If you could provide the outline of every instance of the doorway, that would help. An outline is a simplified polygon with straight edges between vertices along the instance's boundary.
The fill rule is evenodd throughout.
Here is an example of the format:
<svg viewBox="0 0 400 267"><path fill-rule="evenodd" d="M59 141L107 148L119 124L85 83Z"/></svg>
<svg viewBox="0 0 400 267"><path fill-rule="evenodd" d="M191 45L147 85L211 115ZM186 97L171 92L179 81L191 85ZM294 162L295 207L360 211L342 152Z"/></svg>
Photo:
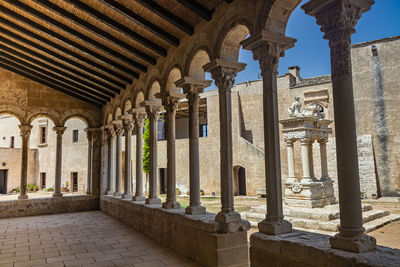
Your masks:
<svg viewBox="0 0 400 267"><path fill-rule="evenodd" d="M78 192L78 173L76 172L72 172L71 177L71 184L72 192Z"/></svg>
<svg viewBox="0 0 400 267"><path fill-rule="evenodd" d="M167 192L166 187L167 183L166 178L167 174L166 172L166 168L161 168L159 169L160 179L160 194L166 194Z"/></svg>
<svg viewBox="0 0 400 267"><path fill-rule="evenodd" d="M244 196L247 194L246 189L246 177L245 168L244 168L240 166L235 166L233 167L234 181L233 185L234 195L236 196L240 195Z"/></svg>
<svg viewBox="0 0 400 267"><path fill-rule="evenodd" d="M0 170L0 194L7 194L7 182L8 174L8 170Z"/></svg>
<svg viewBox="0 0 400 267"><path fill-rule="evenodd" d="M45 172L41 172L40 175L40 179L41 183L40 181L41 188L42 190L46 188L46 174Z"/></svg>

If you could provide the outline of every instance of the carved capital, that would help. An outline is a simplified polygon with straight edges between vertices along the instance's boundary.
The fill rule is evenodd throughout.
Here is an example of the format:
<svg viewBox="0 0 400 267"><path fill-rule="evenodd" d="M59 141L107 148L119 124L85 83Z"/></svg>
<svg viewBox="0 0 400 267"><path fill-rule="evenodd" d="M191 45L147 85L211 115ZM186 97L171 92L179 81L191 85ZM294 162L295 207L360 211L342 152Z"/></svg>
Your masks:
<svg viewBox="0 0 400 267"><path fill-rule="evenodd" d="M210 72L213 79L219 90L219 93L230 93L233 86L235 82L235 78L238 72L239 72L245 68L246 64L242 63L227 62L220 59L217 59L207 64L203 67L206 72Z"/></svg>
<svg viewBox="0 0 400 267"><path fill-rule="evenodd" d="M114 124L113 126L115 131L115 133L117 136L122 136L123 132L123 127L122 123L118 124Z"/></svg>
<svg viewBox="0 0 400 267"><path fill-rule="evenodd" d="M59 127L55 126L57 127L53 127L53 131L55 131L57 136L57 137L61 137L67 128L65 127Z"/></svg>
<svg viewBox="0 0 400 267"><path fill-rule="evenodd" d="M20 132L20 136L24 139L29 139L32 127L31 125L27 124L21 124L23 125L19 125Z"/></svg>
<svg viewBox="0 0 400 267"><path fill-rule="evenodd" d="M179 103L180 98L175 97L171 96L167 96L163 99L164 101L164 107L168 114L176 113L176 110Z"/></svg>
<svg viewBox="0 0 400 267"><path fill-rule="evenodd" d="M270 75L270 73L277 73L279 58L284 56L286 50L294 46L296 39L290 38L283 35L269 32L265 31L260 31L259 33L245 40L241 43L244 49L252 51L254 59L259 61L262 76L266 75Z"/></svg>
<svg viewBox="0 0 400 267"><path fill-rule="evenodd" d="M127 135L127 133L131 133L133 131L134 125L134 121L131 119L123 119L122 121L123 125L123 128L125 132L126 137Z"/></svg>
<svg viewBox="0 0 400 267"><path fill-rule="evenodd" d="M150 121L154 121L153 122L158 120L159 116L160 108L159 106L146 106L146 110L147 116L148 116Z"/></svg>
<svg viewBox="0 0 400 267"><path fill-rule="evenodd" d="M321 26L321 31L324 32L324 38L328 40L331 50L332 72L332 77L333 79L349 75L351 75L351 58L350 54L351 36L355 31L355 27L362 14L363 13L369 10L374 1L370 0L338 0L324 1L312 0L302 7L306 13L316 18L317 24Z"/></svg>
<svg viewBox="0 0 400 267"><path fill-rule="evenodd" d="M135 115L134 113L135 126L138 128L142 128L144 127L144 123L146 118L146 113L136 113Z"/></svg>

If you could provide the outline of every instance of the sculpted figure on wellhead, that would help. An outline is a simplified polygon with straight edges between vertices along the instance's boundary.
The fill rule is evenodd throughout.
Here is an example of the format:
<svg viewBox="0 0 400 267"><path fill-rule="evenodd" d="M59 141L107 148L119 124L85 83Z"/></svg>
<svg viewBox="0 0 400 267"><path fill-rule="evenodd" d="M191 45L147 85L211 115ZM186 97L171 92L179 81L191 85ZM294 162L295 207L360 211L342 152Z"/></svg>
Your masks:
<svg viewBox="0 0 400 267"><path fill-rule="evenodd" d="M324 109L321 105L317 104L307 105L301 112L301 107L302 105L300 101L300 97L296 96L294 101L291 106L291 107L288 108L288 112L289 116L294 118L301 117L314 117L318 119L324 119L325 117Z"/></svg>

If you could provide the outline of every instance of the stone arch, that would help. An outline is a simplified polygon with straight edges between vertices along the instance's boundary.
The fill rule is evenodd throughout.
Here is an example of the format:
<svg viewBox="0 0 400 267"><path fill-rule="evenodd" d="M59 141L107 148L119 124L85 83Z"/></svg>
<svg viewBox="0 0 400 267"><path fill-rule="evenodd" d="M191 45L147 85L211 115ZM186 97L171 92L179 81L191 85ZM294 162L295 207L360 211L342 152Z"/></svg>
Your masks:
<svg viewBox="0 0 400 267"><path fill-rule="evenodd" d="M144 90L139 90L135 96L134 99L134 106L135 108L139 108L140 107L140 103L142 103L145 99L145 95L143 91Z"/></svg>
<svg viewBox="0 0 400 267"><path fill-rule="evenodd" d="M62 123L62 125L65 125L65 122L70 119L72 118L76 118L80 119L85 122L86 126L89 127L96 127L97 125L97 119L91 114L87 112L80 110L81 109L77 110L73 109L74 110L69 110L62 113L60 116Z"/></svg>
<svg viewBox="0 0 400 267"><path fill-rule="evenodd" d="M149 84L148 88L146 92L146 98L147 100L151 100L156 99L156 95L161 92L161 83L159 79L155 78L154 80L153 78Z"/></svg>
<svg viewBox="0 0 400 267"><path fill-rule="evenodd" d="M210 51L207 47L201 47L197 49L194 52L192 57L189 57L188 70L187 72L190 77L192 77L200 79L204 79L205 75L204 71L203 66L210 62L211 59L210 54L211 56Z"/></svg>
<svg viewBox="0 0 400 267"><path fill-rule="evenodd" d="M121 108L119 107L118 106L114 113L114 118L113 116L114 120L119 120L119 116L123 115L122 114Z"/></svg>
<svg viewBox="0 0 400 267"><path fill-rule="evenodd" d="M167 73L168 76L165 79L166 83L165 90L167 92L171 90L179 91L179 88L177 88L174 83L182 78L182 70L180 66L178 65L176 65L172 67Z"/></svg>
<svg viewBox="0 0 400 267"><path fill-rule="evenodd" d="M0 115L9 115L13 116L17 118L20 124L24 124L25 122L26 112L17 106L0 105Z"/></svg>
<svg viewBox="0 0 400 267"><path fill-rule="evenodd" d="M59 120L59 114L56 112L52 110L44 111L46 110L39 110L32 112L28 112L27 123L31 124L34 120L38 118L43 117L50 119L55 125L56 126L61 126L63 125L62 121Z"/></svg>
<svg viewBox="0 0 400 267"><path fill-rule="evenodd" d="M265 18L265 22L263 22L264 28L267 32L270 32L285 35L287 24L291 15L296 7L304 0L276 0L269 11L267 16Z"/></svg>
<svg viewBox="0 0 400 267"><path fill-rule="evenodd" d="M240 43L250 34L252 29L251 25L247 20L243 19L239 19L229 24L222 32L224 37L221 43L217 47L217 51L218 51L217 55L222 59L226 61L233 62L238 62L239 53L241 45Z"/></svg>
<svg viewBox="0 0 400 267"><path fill-rule="evenodd" d="M122 111L124 115L125 114L128 114L129 110L133 109L132 108L132 103L130 99L129 99L125 101L123 107Z"/></svg>
<svg viewBox="0 0 400 267"><path fill-rule="evenodd" d="M113 118L113 117L112 113L108 113L107 117L106 118L106 124L110 124L112 122Z"/></svg>

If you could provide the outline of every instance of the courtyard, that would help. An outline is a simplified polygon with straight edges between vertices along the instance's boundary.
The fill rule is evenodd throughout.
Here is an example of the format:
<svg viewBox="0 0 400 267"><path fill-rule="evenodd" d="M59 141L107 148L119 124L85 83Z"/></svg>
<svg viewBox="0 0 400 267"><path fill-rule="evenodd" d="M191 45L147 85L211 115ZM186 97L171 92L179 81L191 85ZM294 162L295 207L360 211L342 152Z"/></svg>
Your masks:
<svg viewBox="0 0 400 267"><path fill-rule="evenodd" d="M28 266L126 266L145 267L168 266L199 266L170 249L163 246L141 233L137 232L99 211L86 212L5 219L0 220L0 267L11 266L17 267Z"/></svg>

